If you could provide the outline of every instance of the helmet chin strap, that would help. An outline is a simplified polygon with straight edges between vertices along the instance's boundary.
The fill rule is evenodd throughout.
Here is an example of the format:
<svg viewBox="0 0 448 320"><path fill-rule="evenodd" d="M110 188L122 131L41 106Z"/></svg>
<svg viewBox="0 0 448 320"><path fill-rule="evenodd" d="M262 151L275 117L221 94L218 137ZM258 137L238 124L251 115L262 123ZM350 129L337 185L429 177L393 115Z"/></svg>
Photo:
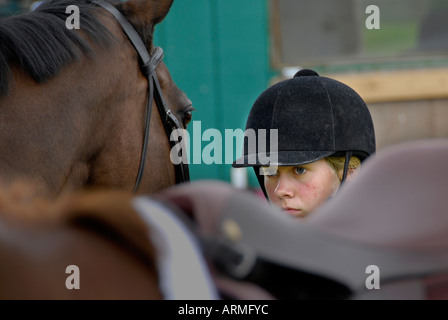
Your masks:
<svg viewBox="0 0 448 320"><path fill-rule="evenodd" d="M345 155L345 159L343 175L341 181L341 187L342 185L346 179L348 171L349 163L352 156L352 151L346 151Z"/></svg>

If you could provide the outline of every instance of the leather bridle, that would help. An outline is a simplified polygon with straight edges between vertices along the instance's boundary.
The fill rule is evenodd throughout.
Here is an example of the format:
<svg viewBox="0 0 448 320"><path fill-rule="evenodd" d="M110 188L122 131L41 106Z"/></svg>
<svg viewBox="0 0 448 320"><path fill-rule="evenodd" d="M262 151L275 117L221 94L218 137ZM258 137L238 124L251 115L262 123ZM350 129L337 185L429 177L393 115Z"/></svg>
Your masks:
<svg viewBox="0 0 448 320"><path fill-rule="evenodd" d="M170 138L173 131L177 129L183 129L178 120L168 107L165 101L156 72L155 71L158 65L163 59L163 50L159 47L155 48L151 56L140 36L134 28L121 12L112 5L102 0L92 0L92 3L97 4L111 13L119 23L140 57L141 70L148 81L148 95L145 124L144 138L142 151L138 173L134 187L133 192L137 191L143 175L146 159L149 137L149 131L153 99L155 99L166 133L172 147L177 143L185 143L181 135L177 136L178 141L172 141ZM176 175L176 183L180 183L189 181L189 173L188 164L183 161L175 165ZM185 148L180 149L185 151Z"/></svg>

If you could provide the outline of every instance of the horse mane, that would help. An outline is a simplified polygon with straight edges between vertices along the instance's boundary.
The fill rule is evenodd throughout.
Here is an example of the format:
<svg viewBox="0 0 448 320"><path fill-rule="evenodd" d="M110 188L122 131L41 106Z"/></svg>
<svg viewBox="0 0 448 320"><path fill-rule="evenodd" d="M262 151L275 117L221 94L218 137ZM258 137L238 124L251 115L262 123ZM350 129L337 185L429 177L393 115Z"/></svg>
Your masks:
<svg viewBox="0 0 448 320"><path fill-rule="evenodd" d="M27 73L39 84L58 74L61 68L68 65L74 60L79 60L82 54L91 57L94 53L87 39L82 36L83 33L94 43L107 46L111 44L112 35L99 19L100 9L92 4L87 0L47 0L34 10L20 15L0 19L0 96L7 94L9 82L11 78L11 64L22 69ZM66 12L66 8L70 5L77 5L80 11L80 24L82 33L76 31L75 29L71 30L66 27L66 19L70 16Z"/></svg>

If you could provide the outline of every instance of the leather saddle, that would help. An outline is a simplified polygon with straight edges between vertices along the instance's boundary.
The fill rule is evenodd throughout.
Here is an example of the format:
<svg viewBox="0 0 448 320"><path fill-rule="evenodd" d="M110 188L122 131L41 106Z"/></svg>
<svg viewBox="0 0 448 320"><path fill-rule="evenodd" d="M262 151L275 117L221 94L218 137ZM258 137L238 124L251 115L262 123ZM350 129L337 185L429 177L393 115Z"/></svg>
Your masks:
<svg viewBox="0 0 448 320"><path fill-rule="evenodd" d="M448 139L407 142L384 150L368 160L359 174L352 181L341 188L338 195L328 201L305 219L295 219L265 204L255 197L239 192L234 194L214 222L213 228L220 231L202 238L206 254L211 259L221 274L236 281L244 281L261 287L278 299L443 299L448 297ZM235 291L229 289L229 297L236 297Z"/></svg>

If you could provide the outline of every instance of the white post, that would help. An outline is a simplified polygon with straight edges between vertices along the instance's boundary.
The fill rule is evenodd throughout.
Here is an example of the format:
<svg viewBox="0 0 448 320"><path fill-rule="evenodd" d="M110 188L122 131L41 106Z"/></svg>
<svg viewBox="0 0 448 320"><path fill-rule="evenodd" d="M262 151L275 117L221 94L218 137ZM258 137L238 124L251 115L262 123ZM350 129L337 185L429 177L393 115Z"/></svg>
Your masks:
<svg viewBox="0 0 448 320"><path fill-rule="evenodd" d="M248 187L248 178L247 169L246 167L238 168L231 167L231 182L232 186L238 189L247 189Z"/></svg>

